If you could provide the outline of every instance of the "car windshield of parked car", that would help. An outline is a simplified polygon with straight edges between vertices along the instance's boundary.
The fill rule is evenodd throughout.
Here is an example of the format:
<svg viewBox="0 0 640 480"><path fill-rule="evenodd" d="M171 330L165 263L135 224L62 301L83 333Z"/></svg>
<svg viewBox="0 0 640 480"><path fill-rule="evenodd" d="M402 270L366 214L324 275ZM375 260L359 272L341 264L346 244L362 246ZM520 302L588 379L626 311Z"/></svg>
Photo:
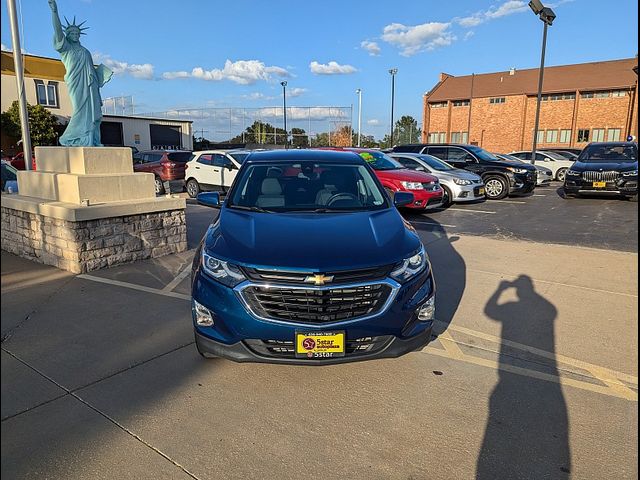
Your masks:
<svg viewBox="0 0 640 480"><path fill-rule="evenodd" d="M632 163L638 161L638 157L637 146L633 145L608 145L590 145L585 148L579 156L578 161L585 163L602 163L606 162L619 163Z"/></svg>
<svg viewBox="0 0 640 480"><path fill-rule="evenodd" d="M227 202L228 208L264 212L291 212L310 211L320 213L340 211L354 211L377 210L387 208L389 203L370 172L364 165L314 162L274 162L248 165L237 179Z"/></svg>
<svg viewBox="0 0 640 480"><path fill-rule="evenodd" d="M547 157L554 161L558 160L559 161L566 161L567 159L568 158L556 152L550 151L544 151L546 152L541 152L539 153L544 153Z"/></svg>
<svg viewBox="0 0 640 480"><path fill-rule="evenodd" d="M391 170L402 169L406 168L400 163L382 152L373 151L371 152L356 152L375 170Z"/></svg>
<svg viewBox="0 0 640 480"><path fill-rule="evenodd" d="M489 152L480 147L474 146L468 146L467 148L477 157L481 160L492 161L498 161L501 160Z"/></svg>
<svg viewBox="0 0 640 480"><path fill-rule="evenodd" d="M505 154L497 154L499 155L495 155L500 159L505 160L510 162L523 163L528 163L523 160L513 155Z"/></svg>
<svg viewBox="0 0 640 480"><path fill-rule="evenodd" d="M172 152L167 155L169 160L173 161L174 162L185 163L192 159L192 155L193 156L191 152Z"/></svg>
<svg viewBox="0 0 640 480"><path fill-rule="evenodd" d="M240 164L242 164L249 155L249 153L244 153L230 152L229 155Z"/></svg>
<svg viewBox="0 0 640 480"><path fill-rule="evenodd" d="M431 168L437 171L448 171L455 170L455 168L446 162L435 157L430 155L418 155L417 157Z"/></svg>

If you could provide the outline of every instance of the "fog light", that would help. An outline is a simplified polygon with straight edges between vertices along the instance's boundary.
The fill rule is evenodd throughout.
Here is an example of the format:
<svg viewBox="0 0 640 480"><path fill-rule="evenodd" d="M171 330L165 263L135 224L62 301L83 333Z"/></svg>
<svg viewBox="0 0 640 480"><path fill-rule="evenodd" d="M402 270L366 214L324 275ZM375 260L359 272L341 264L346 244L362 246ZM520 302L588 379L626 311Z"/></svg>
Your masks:
<svg viewBox="0 0 640 480"><path fill-rule="evenodd" d="M193 300L193 304L196 317L195 318L196 324L200 326L213 326L214 322L212 313L205 307L197 302L198 301Z"/></svg>
<svg viewBox="0 0 640 480"><path fill-rule="evenodd" d="M418 320L423 321L429 321L434 320L435 316L435 295L433 295L418 309Z"/></svg>

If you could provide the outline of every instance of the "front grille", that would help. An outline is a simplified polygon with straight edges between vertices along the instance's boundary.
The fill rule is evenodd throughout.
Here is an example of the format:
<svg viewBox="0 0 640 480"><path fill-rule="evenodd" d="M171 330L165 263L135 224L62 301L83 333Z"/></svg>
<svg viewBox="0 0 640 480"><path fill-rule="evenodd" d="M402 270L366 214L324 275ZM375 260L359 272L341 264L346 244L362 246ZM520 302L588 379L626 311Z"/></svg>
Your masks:
<svg viewBox="0 0 640 480"><path fill-rule="evenodd" d="M255 281L268 282L283 284L293 284L304 285L307 277L314 276L317 272L305 271L297 271L273 270L243 267L243 271L248 278ZM386 266L362 269L325 272L325 276L333 277L331 284L351 283L380 280L386 277L390 272L394 265L384 265ZM306 282L311 284L313 282Z"/></svg>
<svg viewBox="0 0 640 480"><path fill-rule="evenodd" d="M355 319L377 313L382 309L391 291L391 287L386 284L370 284L358 286L341 288L315 289L258 286L254 285L249 286L242 290L242 295L251 310L261 317L269 319L316 324L322 324L337 321Z"/></svg>
<svg viewBox="0 0 640 480"><path fill-rule="evenodd" d="M619 172L615 171L584 171L582 174L582 180L592 182L602 181L609 182L616 181L619 176Z"/></svg>
<svg viewBox="0 0 640 480"><path fill-rule="evenodd" d="M439 188L439 184L434 182L430 182L426 183L422 183L424 190L429 191L435 191Z"/></svg>
<svg viewBox="0 0 640 480"><path fill-rule="evenodd" d="M295 349L293 341L271 340L252 340L245 340L245 343L255 352L264 356L286 358L295 358ZM345 346L345 356L354 356L374 353L385 347L391 339L391 336L374 336L372 337L364 337L351 340L347 339Z"/></svg>

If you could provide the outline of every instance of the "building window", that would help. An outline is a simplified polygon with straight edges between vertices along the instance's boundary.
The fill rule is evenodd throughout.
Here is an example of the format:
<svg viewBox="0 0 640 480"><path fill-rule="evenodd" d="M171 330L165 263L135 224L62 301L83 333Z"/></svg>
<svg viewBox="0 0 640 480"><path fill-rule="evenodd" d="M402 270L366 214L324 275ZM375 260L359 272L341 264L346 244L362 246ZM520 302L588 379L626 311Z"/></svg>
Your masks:
<svg viewBox="0 0 640 480"><path fill-rule="evenodd" d="M457 101L453 101L453 106L456 107L465 106L469 106L470 102L469 100L455 100Z"/></svg>
<svg viewBox="0 0 640 480"><path fill-rule="evenodd" d="M38 104L44 106L54 108L59 108L58 99L58 82L50 81L45 84L43 80L35 80L37 101Z"/></svg>
<svg viewBox="0 0 640 480"><path fill-rule="evenodd" d="M614 97L625 97L627 92L624 90L615 90L611 92L611 96Z"/></svg>
<svg viewBox="0 0 640 480"><path fill-rule="evenodd" d="M446 143L446 132L430 132L428 139L429 137L428 143Z"/></svg>
<svg viewBox="0 0 640 480"><path fill-rule="evenodd" d="M588 142L589 140L589 129L579 129L578 132L577 138L577 142Z"/></svg>
<svg viewBox="0 0 640 480"><path fill-rule="evenodd" d="M468 143L468 132L462 132L461 135L461 143L466 144Z"/></svg>
<svg viewBox="0 0 640 480"><path fill-rule="evenodd" d="M546 133L546 143L557 143L558 135L558 131L556 130L547 130Z"/></svg>
<svg viewBox="0 0 640 480"><path fill-rule="evenodd" d="M560 143L570 143L571 134L571 130L563 129L565 130L560 130Z"/></svg>
<svg viewBox="0 0 640 480"><path fill-rule="evenodd" d="M451 135L451 143L462 143L464 144L468 142L468 132L452 132Z"/></svg>
<svg viewBox="0 0 640 480"><path fill-rule="evenodd" d="M447 102L435 102L433 103L429 103L429 106L432 108L442 108L447 106Z"/></svg>
<svg viewBox="0 0 640 480"><path fill-rule="evenodd" d="M612 128L614 129L608 129L607 136L607 141L612 142L616 141L620 141L621 129L617 128Z"/></svg>
<svg viewBox="0 0 640 480"><path fill-rule="evenodd" d="M495 98L490 98L489 101L490 104L502 104L506 102L506 98L504 97L493 97Z"/></svg>
<svg viewBox="0 0 640 480"><path fill-rule="evenodd" d="M603 128L599 129L593 129L592 132L592 142L603 142L605 138L605 130L606 129Z"/></svg>
<svg viewBox="0 0 640 480"><path fill-rule="evenodd" d="M544 142L544 130L538 130L536 138L536 143L538 143L539 144Z"/></svg>
<svg viewBox="0 0 640 480"><path fill-rule="evenodd" d="M542 95L541 100L544 101L552 101L567 100L571 100L575 99L575 93L562 93L558 94L550 94Z"/></svg>
<svg viewBox="0 0 640 480"><path fill-rule="evenodd" d="M581 92L581 98L587 98L585 99L594 98L600 98L619 97L623 97L627 95L627 91L623 90L609 90L605 91L601 91Z"/></svg>

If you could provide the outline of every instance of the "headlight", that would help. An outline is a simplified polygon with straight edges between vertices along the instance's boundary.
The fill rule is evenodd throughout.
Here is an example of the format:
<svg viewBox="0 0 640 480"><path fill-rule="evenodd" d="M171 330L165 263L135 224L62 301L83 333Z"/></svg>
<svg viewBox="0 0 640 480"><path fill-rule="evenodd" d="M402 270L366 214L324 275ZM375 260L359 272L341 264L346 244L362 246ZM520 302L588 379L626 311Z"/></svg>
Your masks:
<svg viewBox="0 0 640 480"><path fill-rule="evenodd" d="M423 246L421 246L420 250L415 254L401 261L398 265L390 274L390 277L402 283L412 278L425 269L427 262L426 253Z"/></svg>
<svg viewBox="0 0 640 480"><path fill-rule="evenodd" d="M245 279L245 277L236 265L223 261L207 254L203 248L202 253L202 266L205 272L216 280L225 285L230 287L234 287Z"/></svg>
<svg viewBox="0 0 640 480"><path fill-rule="evenodd" d="M411 182L401 181L402 186L407 190L423 190L424 188L421 182Z"/></svg>
<svg viewBox="0 0 640 480"><path fill-rule="evenodd" d="M506 169L514 173L522 174L528 172L528 170L524 168L510 167L506 167Z"/></svg>
<svg viewBox="0 0 640 480"><path fill-rule="evenodd" d="M465 179L454 178L453 180L455 184L460 185L471 185L472 183L472 181Z"/></svg>
<svg viewBox="0 0 640 480"><path fill-rule="evenodd" d="M632 171L622 172L622 176L626 176L624 177L631 176L637 176L638 174L638 170L634 170Z"/></svg>
<svg viewBox="0 0 640 480"><path fill-rule="evenodd" d="M568 171L567 169L566 175L571 176L579 176L581 174L580 172L569 169Z"/></svg>

